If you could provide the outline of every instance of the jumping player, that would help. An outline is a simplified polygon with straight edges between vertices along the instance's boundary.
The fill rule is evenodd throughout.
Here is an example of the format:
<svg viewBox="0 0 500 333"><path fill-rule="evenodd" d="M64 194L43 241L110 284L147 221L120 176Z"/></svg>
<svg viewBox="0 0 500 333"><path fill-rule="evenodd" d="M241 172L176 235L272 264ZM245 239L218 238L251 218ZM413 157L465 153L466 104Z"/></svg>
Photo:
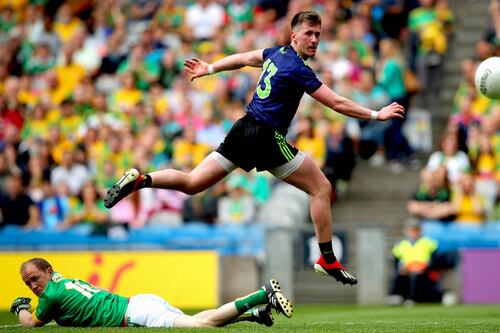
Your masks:
<svg viewBox="0 0 500 333"><path fill-rule="evenodd" d="M238 166L248 172L255 167L259 171L266 170L278 178L308 193L310 197L310 211L321 253L314 267L318 273L333 276L336 280L345 284L356 284L357 280L343 268L334 255L331 242L332 238L332 219L330 201L332 187L326 177L312 159L288 143L285 138L289 126L297 110L301 98L305 92L326 106L342 114L357 118L383 121L394 118L403 118L405 111L401 105L393 103L377 111L366 108L338 95L319 81L306 61L316 54L321 32L321 18L315 11L298 12L292 19L291 45L275 47L230 55L210 64L196 58L184 61L185 70L191 75L191 80L222 71L239 69L245 66L263 67L253 98L247 107L247 114L235 123L222 144L188 174L171 168L142 175L135 169L128 170L124 175L107 193L104 206L111 208L121 199L134 191L147 187L179 190L188 194L194 194L202 191L218 182Z"/></svg>

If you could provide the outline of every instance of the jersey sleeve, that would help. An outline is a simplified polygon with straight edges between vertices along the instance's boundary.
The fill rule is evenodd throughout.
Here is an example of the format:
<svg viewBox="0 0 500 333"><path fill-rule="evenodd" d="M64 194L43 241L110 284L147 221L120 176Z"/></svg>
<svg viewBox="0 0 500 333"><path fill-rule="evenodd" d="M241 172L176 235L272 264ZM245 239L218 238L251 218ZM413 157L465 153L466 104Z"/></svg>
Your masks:
<svg viewBox="0 0 500 333"><path fill-rule="evenodd" d="M49 323L53 319L55 314L58 310L58 305L55 300L44 295L40 295L39 302L35 311L34 314L37 320L43 323Z"/></svg>
<svg viewBox="0 0 500 333"><path fill-rule="evenodd" d="M310 67L304 63L304 66L299 66L293 78L296 84L302 87L307 94L311 94L315 92L323 83L319 80L316 75Z"/></svg>
<svg viewBox="0 0 500 333"><path fill-rule="evenodd" d="M278 50L279 50L280 46L276 46L274 47L268 48L263 50L263 59L265 60L271 55Z"/></svg>

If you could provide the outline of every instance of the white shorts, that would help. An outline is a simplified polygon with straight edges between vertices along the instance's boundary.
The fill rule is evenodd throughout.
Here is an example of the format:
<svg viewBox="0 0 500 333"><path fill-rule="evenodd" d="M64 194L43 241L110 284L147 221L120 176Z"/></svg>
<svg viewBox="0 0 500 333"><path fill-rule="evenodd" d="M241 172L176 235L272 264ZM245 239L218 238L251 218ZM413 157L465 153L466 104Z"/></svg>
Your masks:
<svg viewBox="0 0 500 333"><path fill-rule="evenodd" d="M165 300L157 295L149 294L140 294L130 298L128 307L126 312L127 322L127 326L160 327L173 327L175 319L181 315L183 315L183 312L170 304Z"/></svg>

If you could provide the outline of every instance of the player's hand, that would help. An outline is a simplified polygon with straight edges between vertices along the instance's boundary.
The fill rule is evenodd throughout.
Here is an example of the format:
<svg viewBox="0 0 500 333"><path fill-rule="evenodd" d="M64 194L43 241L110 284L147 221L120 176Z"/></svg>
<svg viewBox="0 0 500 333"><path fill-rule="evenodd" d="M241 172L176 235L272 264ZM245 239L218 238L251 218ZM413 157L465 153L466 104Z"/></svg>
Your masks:
<svg viewBox="0 0 500 333"><path fill-rule="evenodd" d="M21 310L25 309L29 311L31 307L30 302L31 302L31 298L27 297L18 297L13 301L11 306L10 308L10 312L15 314L18 315Z"/></svg>
<svg viewBox="0 0 500 333"><path fill-rule="evenodd" d="M190 80L192 81L195 79L209 74L209 64L199 59L195 58L191 59L189 59L184 62L184 68L191 76Z"/></svg>
<svg viewBox="0 0 500 333"><path fill-rule="evenodd" d="M404 108L400 105L395 102L381 109L378 113L377 120L383 121L394 118L404 118L405 112Z"/></svg>

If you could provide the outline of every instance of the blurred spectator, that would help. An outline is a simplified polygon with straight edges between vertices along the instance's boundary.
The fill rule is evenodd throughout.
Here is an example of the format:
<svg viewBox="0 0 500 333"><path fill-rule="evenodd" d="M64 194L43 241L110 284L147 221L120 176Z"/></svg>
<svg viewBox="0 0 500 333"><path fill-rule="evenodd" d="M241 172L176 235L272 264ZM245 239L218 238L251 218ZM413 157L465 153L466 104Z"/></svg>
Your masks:
<svg viewBox="0 0 500 333"><path fill-rule="evenodd" d="M232 184L230 182L227 186L228 191L227 195L219 199L217 208L218 222L224 224L234 224L238 225L252 223L256 211L255 200L245 189L243 183L236 183Z"/></svg>
<svg viewBox="0 0 500 333"><path fill-rule="evenodd" d="M61 183L63 183L67 185L71 194L75 195L79 194L82 188L88 181L90 176L88 171L86 167L80 164L74 163L74 153L68 150L63 152L61 164L57 166L53 169L51 179L51 183L55 186Z"/></svg>
<svg viewBox="0 0 500 333"><path fill-rule="evenodd" d="M149 23L153 18L162 0L127 0L128 14L127 12L131 24L136 26L142 27L142 21L145 24ZM135 26L131 30L139 30L141 29Z"/></svg>
<svg viewBox="0 0 500 333"><path fill-rule="evenodd" d="M42 186L43 190L43 198L39 201L37 205L40 212L40 218L43 228L50 230L62 229L67 223L67 219L71 211L70 203L67 197L56 193L49 181L44 181Z"/></svg>
<svg viewBox="0 0 500 333"><path fill-rule="evenodd" d="M467 174L463 174L459 180L459 186L454 193L453 200L453 204L457 223L462 223L479 224L484 222L486 214L484 198L475 190L475 179L473 175Z"/></svg>
<svg viewBox="0 0 500 333"><path fill-rule="evenodd" d="M409 201L407 205L408 212L417 218L424 219L447 221L451 221L455 219L454 211L451 202L451 190L448 184L446 167L442 166L435 171L425 168L420 172L420 183L418 188L413 197Z"/></svg>
<svg viewBox="0 0 500 333"><path fill-rule="evenodd" d="M491 0L489 8L489 22L488 27L485 38L490 44L495 46L497 49L500 44L500 2L497 0Z"/></svg>
<svg viewBox="0 0 500 333"><path fill-rule="evenodd" d="M107 40L106 50L97 73L95 74L99 75L114 74L117 70L122 62L127 58L126 50L123 49L122 45L123 39L123 33L120 31L116 31L111 34Z"/></svg>
<svg viewBox="0 0 500 333"><path fill-rule="evenodd" d="M405 63L402 57L400 48L395 40L385 39L380 42L380 58L377 67L377 82L385 89L389 96L391 102L396 102L403 106L408 113L409 101L408 96L405 89L404 80ZM387 131L387 157L390 163L390 170L396 173L400 173L403 168L403 163L406 158L409 158L412 152L407 140L402 131L404 119L395 118L391 120L390 127Z"/></svg>
<svg viewBox="0 0 500 333"><path fill-rule="evenodd" d="M479 133L477 145L473 145L471 141L468 141L469 153L470 161L471 159L472 168L475 172L475 187L477 192L485 201L485 209L488 210L492 208L497 196L498 190L497 182L495 178L496 174L496 163L491 140L487 133ZM471 127L469 131L469 140L471 137L473 132Z"/></svg>
<svg viewBox="0 0 500 333"><path fill-rule="evenodd" d="M230 22L235 34L239 37L243 36L248 29L251 28L253 19L253 8L249 1L241 0L235 0L228 3L227 9L227 13L231 22Z"/></svg>
<svg viewBox="0 0 500 333"><path fill-rule="evenodd" d="M200 193L191 196L186 199L183 204L182 210L183 222L203 222L209 224L214 224L217 220L217 212L218 202L222 193L224 190L223 183L219 183Z"/></svg>
<svg viewBox="0 0 500 333"><path fill-rule="evenodd" d="M492 207L491 208L487 213L487 214L486 218L488 222L491 222L500 223L500 196L497 192L497 197L496 197Z"/></svg>
<svg viewBox="0 0 500 333"><path fill-rule="evenodd" d="M160 73L160 68L158 62L147 61L146 56L146 51L142 45L137 44L132 48L129 58L120 63L120 64L117 70L118 74L130 73L133 74L135 87L145 92L152 84L158 80Z"/></svg>
<svg viewBox="0 0 500 333"><path fill-rule="evenodd" d="M444 166L447 171L448 178L452 187L457 184L462 175L470 170L470 163L467 154L462 151L458 150L458 138L456 133L448 132L443 135L440 145L440 150L433 153L430 156L426 167L433 171L437 170L440 166Z"/></svg>
<svg viewBox="0 0 500 333"><path fill-rule="evenodd" d="M295 126L296 135L297 135L295 144L296 148L309 155L320 168L323 168L325 164L326 152L326 141L324 135L326 134L321 134L318 128L314 128L311 118L305 117L301 117L297 122Z"/></svg>
<svg viewBox="0 0 500 333"><path fill-rule="evenodd" d="M25 192L25 188L22 181L22 177L18 174L12 174L12 173L7 176L6 183L6 191L0 194L0 228L7 225L15 225L30 228L37 228L40 224L40 216L38 208L29 196Z"/></svg>
<svg viewBox="0 0 500 333"><path fill-rule="evenodd" d="M79 127L84 123L83 117L76 112L74 103L71 100L67 99L62 101L60 109L60 115L57 124L60 130L61 134L63 138L71 142L76 142Z"/></svg>
<svg viewBox="0 0 500 333"><path fill-rule="evenodd" d="M47 139L49 135L49 131L50 125L47 115L47 110L45 106L41 104L37 104L31 111L30 116L26 120L25 124L21 133L23 140L43 139Z"/></svg>
<svg viewBox="0 0 500 333"><path fill-rule="evenodd" d="M40 43L34 46L33 54L25 59L23 63L23 69L24 73L30 75L34 75L44 73L49 69L53 68L55 64L55 59L48 45L43 43Z"/></svg>
<svg viewBox="0 0 500 333"><path fill-rule="evenodd" d="M169 90L172 86L175 77L180 76L181 70L175 60L175 55L173 50L165 50L161 59L160 65L159 80L158 80L162 87Z"/></svg>
<svg viewBox="0 0 500 333"><path fill-rule="evenodd" d="M182 211L184 203L189 197L187 194L178 191L158 189L153 192L150 199L154 204L151 211L148 212L147 220L147 224L179 225L183 222ZM141 192L141 200L143 196Z"/></svg>
<svg viewBox="0 0 500 333"><path fill-rule="evenodd" d="M185 7L177 5L175 0L163 0L160 6L154 15L152 22L153 26L161 27L164 32L173 34L180 33L182 28L183 21L185 13Z"/></svg>
<svg viewBox="0 0 500 333"><path fill-rule="evenodd" d="M410 32L413 34L414 47L416 50L415 60L417 72L420 82L422 88L419 95L420 101L420 107L429 110L438 110L440 107L440 95L442 87L443 70L443 57L447 49L447 41L443 25L437 15L438 13L435 8L434 0L420 0L420 7L412 10L409 14L408 24ZM441 15L444 8L441 7Z"/></svg>
<svg viewBox="0 0 500 333"><path fill-rule="evenodd" d="M83 29L83 22L77 17L72 14L70 5L67 3L63 3L59 8L53 24L53 28L62 43L66 43L70 41L76 34L78 30Z"/></svg>
<svg viewBox="0 0 500 333"><path fill-rule="evenodd" d="M202 160L211 152L211 148L207 144L201 143L196 140L196 133L194 127L189 126L184 128L181 136L175 139L173 146L174 148L174 153L172 159L173 165L184 165L193 168L201 163Z"/></svg>
<svg viewBox="0 0 500 333"><path fill-rule="evenodd" d="M240 184L245 189L248 194L249 192L256 201L256 204L260 205L263 204L269 200L271 193L271 186L270 182L272 181L270 177L271 175L267 173L260 173L253 171L246 173L238 169L229 174L226 181L227 186L233 186L233 188L235 184Z"/></svg>
<svg viewBox="0 0 500 333"><path fill-rule="evenodd" d="M7 180L8 176L12 173L20 173L19 169L16 165L9 162L9 158L5 152L6 151L0 150L0 193L6 193L7 189Z"/></svg>
<svg viewBox="0 0 500 333"><path fill-rule="evenodd" d="M196 132L196 140L201 144L205 144L209 146L213 149L216 149L223 140L225 136L225 132L220 123L216 118L212 109L210 108L204 108L201 112L202 128Z"/></svg>
<svg viewBox="0 0 500 333"><path fill-rule="evenodd" d="M144 94L141 90L137 89L133 72L126 72L120 76L121 85L119 89L116 89L111 97L111 103L110 107L113 111L126 113L130 111L133 107L141 102L144 96Z"/></svg>
<svg viewBox="0 0 500 333"><path fill-rule="evenodd" d="M405 239L401 241L394 246L392 251L394 258L394 276L389 298L389 303L395 305L404 303L409 305L415 302L441 302L442 292L439 282L439 276L437 272L433 270L433 261L438 247L437 242L427 237L421 235L421 228L417 219L411 219L406 222L405 231Z"/></svg>
<svg viewBox="0 0 500 333"><path fill-rule="evenodd" d="M97 233L103 233L106 229L106 225L109 221L109 211L104 207L104 203L102 199L99 195L93 181L88 181L83 186L79 194L79 200L67 218L65 227L69 227L79 225L88 225L92 227L92 232Z"/></svg>
<svg viewBox="0 0 500 333"><path fill-rule="evenodd" d="M389 98L386 92L381 86L376 84L374 74L371 70L363 70L361 74L359 89L355 89L352 95L352 99L356 102L364 106L374 110L378 110L388 104ZM373 166L382 166L385 162L386 158L385 153L384 136L389 124L386 122L360 121L361 131L361 139L364 144L375 144L375 152L370 159L370 164Z"/></svg>
<svg viewBox="0 0 500 333"><path fill-rule="evenodd" d="M326 141L327 144L325 168L323 170L329 181L334 185L335 193L332 193L332 201L336 193L340 197L346 190L356 163L352 139L345 135L345 124L341 121L337 121L330 124L329 125Z"/></svg>
<svg viewBox="0 0 500 333"><path fill-rule="evenodd" d="M44 157L34 149L32 154L31 154L28 162L27 169L23 175L24 181L27 186L27 194L36 202L40 201L43 197L43 182L50 180L50 176L51 172L50 167Z"/></svg>
<svg viewBox="0 0 500 333"><path fill-rule="evenodd" d="M372 15L375 14L375 17L381 16L380 22L382 29L381 33L391 38L399 38L403 29L405 28L407 15L407 8L404 6L411 2L400 0L390 0L388 1L373 2L376 4L379 3L375 8Z"/></svg>
<svg viewBox="0 0 500 333"><path fill-rule="evenodd" d="M199 0L193 4L187 9L186 16L186 26L192 30L193 35L196 40L200 41L212 39L219 28L224 24L225 12L221 4L212 0Z"/></svg>

